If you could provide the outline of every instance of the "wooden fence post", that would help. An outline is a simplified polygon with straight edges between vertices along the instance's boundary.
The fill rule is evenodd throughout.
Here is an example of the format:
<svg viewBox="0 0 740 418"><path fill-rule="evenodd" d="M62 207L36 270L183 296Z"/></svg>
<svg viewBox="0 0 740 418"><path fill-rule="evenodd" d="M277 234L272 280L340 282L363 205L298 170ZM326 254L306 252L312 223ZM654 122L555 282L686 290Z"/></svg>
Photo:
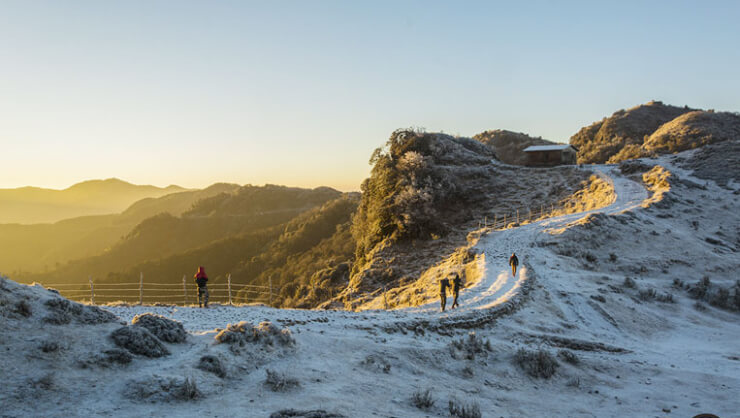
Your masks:
<svg viewBox="0 0 740 418"><path fill-rule="evenodd" d="M139 305L143 305L143 272L140 272L140 276L139 293Z"/></svg>
<svg viewBox="0 0 740 418"><path fill-rule="evenodd" d="M272 284L272 279L270 276L269 281L269 303L271 307L272 305L272 295L273 291Z"/></svg>
<svg viewBox="0 0 740 418"><path fill-rule="evenodd" d="M227 277L228 285L228 298L229 304L231 307L232 303L232 299L231 282L231 276L229 273Z"/></svg>
<svg viewBox="0 0 740 418"><path fill-rule="evenodd" d="M497 220L497 215L498 214L494 213L494 222L493 226L494 230L496 228Z"/></svg>
<svg viewBox="0 0 740 418"><path fill-rule="evenodd" d="M484 227L487 228L487 216L485 216L484 219Z"/></svg>
<svg viewBox="0 0 740 418"><path fill-rule="evenodd" d="M183 290L184 302L183 306L186 306L187 304L187 295L186 276L188 275L183 275L183 280L182 278L183 286Z"/></svg>
<svg viewBox="0 0 740 418"><path fill-rule="evenodd" d="M505 213L504 218L504 229L505 229L507 225L506 220L507 220L507 216Z"/></svg>
<svg viewBox="0 0 740 418"><path fill-rule="evenodd" d="M89 276L89 282L91 294L91 304L94 305L95 305L94 292L94 287L93 282L91 276Z"/></svg>
<svg viewBox="0 0 740 418"><path fill-rule="evenodd" d="M541 204L540 218L544 217L544 205Z"/></svg>
<svg viewBox="0 0 740 418"><path fill-rule="evenodd" d="M554 206L555 205L551 204L551 209L550 216L552 217L554 213Z"/></svg>
<svg viewBox="0 0 740 418"><path fill-rule="evenodd" d="M531 208L528 208L529 212L528 221L532 222L531 221L532 217L532 213Z"/></svg>
<svg viewBox="0 0 740 418"><path fill-rule="evenodd" d="M387 293L386 287L384 284L383 289L384 305L384 309L387 310L388 310Z"/></svg>
<svg viewBox="0 0 740 418"><path fill-rule="evenodd" d="M517 209L516 212L516 224L519 224L519 209Z"/></svg>

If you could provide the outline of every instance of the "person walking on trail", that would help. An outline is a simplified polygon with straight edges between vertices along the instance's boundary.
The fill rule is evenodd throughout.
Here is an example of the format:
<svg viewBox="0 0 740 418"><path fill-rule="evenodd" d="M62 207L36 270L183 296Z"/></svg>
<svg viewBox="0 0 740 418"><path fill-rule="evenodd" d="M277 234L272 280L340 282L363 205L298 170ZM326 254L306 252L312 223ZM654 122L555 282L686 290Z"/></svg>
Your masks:
<svg viewBox="0 0 740 418"><path fill-rule="evenodd" d="M450 287L450 283L448 279L445 277L440 280L440 293L441 311L443 312L445 311L447 296L446 292L448 287Z"/></svg>
<svg viewBox="0 0 740 418"><path fill-rule="evenodd" d="M519 263L519 261L515 253L512 253L511 257L509 259L509 263L512 268L512 275L515 276L516 276L516 270Z"/></svg>
<svg viewBox="0 0 740 418"><path fill-rule="evenodd" d="M456 272L452 283L453 297L453 303L451 307L453 309L459 306L458 302L459 292L462 286L462 281L460 277Z"/></svg>
<svg viewBox="0 0 740 418"><path fill-rule="evenodd" d="M200 266L197 273L195 275L195 281L198 287L198 301L199 307L208 307L209 293L206 283L208 282L208 278L203 266Z"/></svg>

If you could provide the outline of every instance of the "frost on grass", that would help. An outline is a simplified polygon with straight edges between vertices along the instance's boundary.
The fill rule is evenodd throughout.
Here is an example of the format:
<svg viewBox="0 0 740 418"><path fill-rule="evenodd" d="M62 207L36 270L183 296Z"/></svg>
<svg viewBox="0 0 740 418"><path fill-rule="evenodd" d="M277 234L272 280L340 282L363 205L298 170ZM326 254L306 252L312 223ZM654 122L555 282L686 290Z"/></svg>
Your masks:
<svg viewBox="0 0 740 418"><path fill-rule="evenodd" d="M84 324L97 324L113 322L118 318L112 313L95 306L87 306L59 297L55 297L48 300L44 303L50 313L44 319L45 322L56 325L70 324L73 321Z"/></svg>
<svg viewBox="0 0 740 418"><path fill-rule="evenodd" d="M563 349L561 349L558 353L558 357L559 357L564 361L567 363L574 365L578 365L580 362L579 358L571 351Z"/></svg>
<svg viewBox="0 0 740 418"><path fill-rule="evenodd" d="M734 311L740 311L740 281L738 281L732 286L724 288L713 284L707 275L695 284L689 286L688 290L689 294L692 298L697 299L697 304L701 301L706 302L713 306L727 310Z"/></svg>
<svg viewBox="0 0 740 418"><path fill-rule="evenodd" d="M222 378L226 377L226 370L224 366L222 361L217 357L212 355L205 355L200 358L197 368L214 374L219 377Z"/></svg>
<svg viewBox="0 0 740 418"><path fill-rule="evenodd" d="M187 335L182 323L173 320L160 315L149 313L137 315L132 320L133 325L144 327L162 341L170 343L180 343L185 342Z"/></svg>
<svg viewBox="0 0 740 418"><path fill-rule="evenodd" d="M541 349L534 351L520 348L515 355L514 360L515 364L532 377L548 379L554 375L560 365L557 361L548 351Z"/></svg>
<svg viewBox="0 0 740 418"><path fill-rule="evenodd" d="M484 340L478 337L475 332L470 332L467 336L453 341L449 345L451 356L455 359L475 360L476 355L486 355L493 350L492 349L489 339Z"/></svg>
<svg viewBox="0 0 740 418"><path fill-rule="evenodd" d="M279 392L288 390L300 386L299 381L296 379L270 369L266 369L266 379L264 383L268 388L274 392Z"/></svg>
<svg viewBox="0 0 740 418"><path fill-rule="evenodd" d="M469 404L463 403L453 398L449 400L448 405L448 410L451 417L458 418L481 418L482 416L479 405L477 403L473 402Z"/></svg>
<svg viewBox="0 0 740 418"><path fill-rule="evenodd" d="M434 400L430 388L425 390L420 390L415 392L412 397L412 402L415 407L422 410L426 410L431 408L434 404Z"/></svg>
<svg viewBox="0 0 740 418"><path fill-rule="evenodd" d="M391 369L391 365L386 359L379 355L375 354L369 354L361 363L361 365L368 369L376 371L381 371L384 373L390 373Z"/></svg>
<svg viewBox="0 0 740 418"><path fill-rule="evenodd" d="M287 328L281 329L269 322L262 322L256 327L247 321L243 321L236 324L229 324L214 337L217 342L240 346L241 347L249 343L259 342L267 346L277 346L290 347L295 345L295 340Z"/></svg>
<svg viewBox="0 0 740 418"><path fill-rule="evenodd" d="M163 343L146 328L135 326L125 326L118 329L111 334L112 339L116 345L127 350L131 353L148 357L155 358L165 356L170 354L169 350L165 347Z"/></svg>
<svg viewBox="0 0 740 418"><path fill-rule="evenodd" d="M171 377L166 377L155 375L143 379L130 381L127 384L124 390L124 396L129 399L141 402L153 402L190 401L200 398L202 395L198 389L195 380L191 378Z"/></svg>
<svg viewBox="0 0 740 418"><path fill-rule="evenodd" d="M113 367L115 365L126 365L132 363L133 357L128 351L114 347L113 349L105 350L100 354L92 354L87 357L78 358L77 363L78 367L84 369L96 367L107 368Z"/></svg>
<svg viewBox="0 0 740 418"><path fill-rule="evenodd" d="M346 418L346 416L339 414L328 412L324 410L304 410L286 409L275 412L270 415L270 418Z"/></svg>

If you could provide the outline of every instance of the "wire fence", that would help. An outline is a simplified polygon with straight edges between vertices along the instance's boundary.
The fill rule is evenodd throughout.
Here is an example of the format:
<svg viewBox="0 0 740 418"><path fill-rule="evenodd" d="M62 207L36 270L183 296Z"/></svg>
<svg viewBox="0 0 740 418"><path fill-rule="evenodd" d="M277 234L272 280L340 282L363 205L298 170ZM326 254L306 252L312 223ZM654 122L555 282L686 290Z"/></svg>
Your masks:
<svg viewBox="0 0 740 418"><path fill-rule="evenodd" d="M553 204L548 205L540 205L539 208L535 207L533 211L531 207L523 209L517 209L512 213L506 213L502 215L494 213L493 217L486 216L481 220L479 220L479 228L505 229L511 226L516 226L526 222L531 222L537 220L555 216L557 210L564 209Z"/></svg>
<svg viewBox="0 0 740 418"><path fill-rule="evenodd" d="M96 283L90 277L87 283L42 283L45 287L52 288L68 299L95 304L119 303L140 304L156 304L189 305L198 303L198 286L194 283L188 282L187 276L183 276L182 283L145 282L142 272L138 282L108 283ZM209 296L209 303L219 303L231 305L235 303L261 303L272 305L279 293L279 288L273 287L271 278L267 286L232 282L230 273L226 283L212 283L207 285Z"/></svg>

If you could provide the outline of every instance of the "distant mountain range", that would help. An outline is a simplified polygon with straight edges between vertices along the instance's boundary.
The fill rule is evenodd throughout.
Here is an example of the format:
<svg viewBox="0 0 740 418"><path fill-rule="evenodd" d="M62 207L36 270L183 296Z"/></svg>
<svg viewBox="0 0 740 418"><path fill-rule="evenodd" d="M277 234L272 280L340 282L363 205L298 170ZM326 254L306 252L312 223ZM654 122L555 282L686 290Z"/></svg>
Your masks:
<svg viewBox="0 0 740 418"><path fill-rule="evenodd" d="M16 223L25 224L48 223L75 217L119 213L136 201L146 198L153 198L188 190L179 186L173 185L163 188L147 185L136 185L117 179L113 178L105 180L94 180L82 182L62 190L49 189L34 187L25 187L10 189L0 189L0 224Z"/></svg>

